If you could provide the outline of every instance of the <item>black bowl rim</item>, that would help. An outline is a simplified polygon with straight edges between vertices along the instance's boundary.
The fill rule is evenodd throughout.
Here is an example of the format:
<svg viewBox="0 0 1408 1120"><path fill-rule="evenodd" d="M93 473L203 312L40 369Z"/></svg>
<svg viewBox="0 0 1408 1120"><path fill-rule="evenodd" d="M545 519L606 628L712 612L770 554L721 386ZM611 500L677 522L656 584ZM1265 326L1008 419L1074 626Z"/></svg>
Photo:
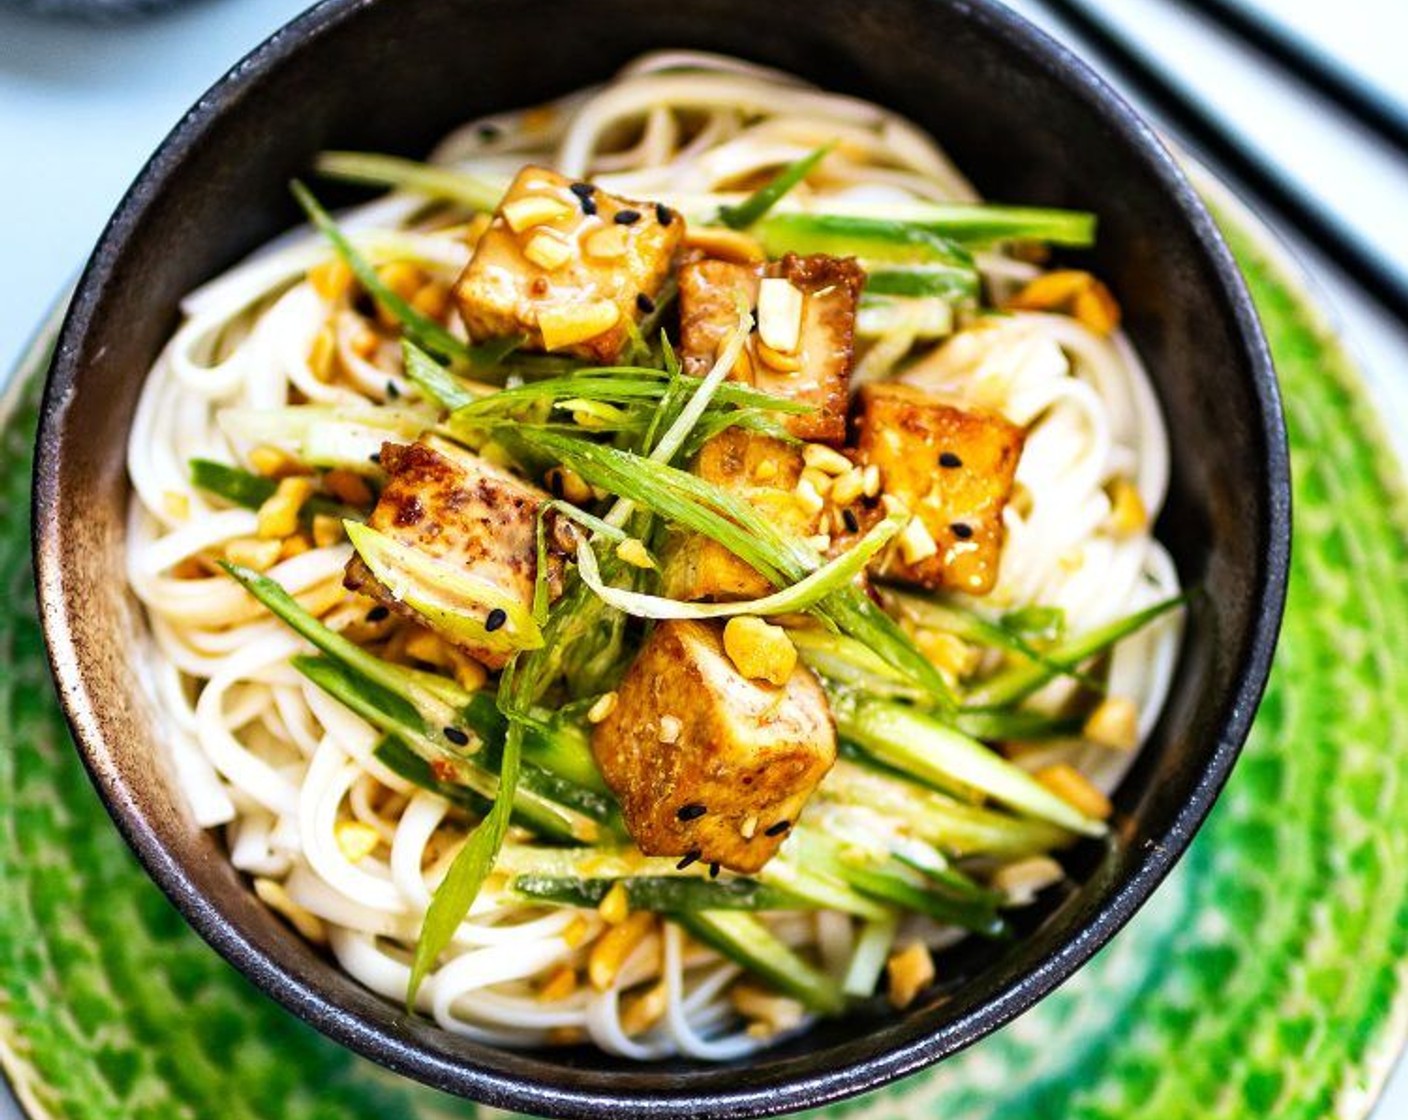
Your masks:
<svg viewBox="0 0 1408 1120"><path fill-rule="evenodd" d="M230 963L289 1011L353 1051L427 1084L502 1108L573 1117L664 1116L769 1116L819 1106L883 1086L949 1056L1004 1025L1058 987L1123 927L1175 865L1211 809L1242 749L1269 675L1286 596L1291 544L1289 451L1277 380L1256 311L1230 250L1194 189L1149 125L1078 56L996 0L944 0L1026 57L1042 58L1109 128L1136 152L1179 208L1211 265L1236 322L1253 381L1267 461L1267 552L1254 589L1255 630L1224 707L1228 714L1202 775L1165 834L1149 846L1136 870L1046 959L972 1011L905 1045L865 1060L804 1075L767 1087L702 1092L662 1087L648 1095L591 1092L569 1083L526 1080L446 1059L347 1011L326 994L277 965L200 891L161 841L140 805L104 763L111 755L76 652L61 560L62 525L45 511L57 509L64 418L75 388L84 341L111 278L146 210L187 156L230 106L309 43L380 0L321 0L254 48L201 96L157 148L114 211L80 279L58 340L40 411L32 505L32 545L41 620L58 693L82 759L111 817L149 874L198 933Z"/></svg>

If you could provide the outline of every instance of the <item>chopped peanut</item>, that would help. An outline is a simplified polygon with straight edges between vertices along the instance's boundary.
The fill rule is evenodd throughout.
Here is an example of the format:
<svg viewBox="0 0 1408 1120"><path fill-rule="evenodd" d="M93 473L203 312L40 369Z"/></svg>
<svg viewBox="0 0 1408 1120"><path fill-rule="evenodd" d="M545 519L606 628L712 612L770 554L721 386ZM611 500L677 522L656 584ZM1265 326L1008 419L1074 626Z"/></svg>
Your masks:
<svg viewBox="0 0 1408 1120"><path fill-rule="evenodd" d="M556 1002L567 998L576 991L578 982L577 972L570 966L562 965L546 980L538 990L537 997L541 1002Z"/></svg>
<svg viewBox="0 0 1408 1120"><path fill-rule="evenodd" d="M889 1001L895 1008L902 1009L910 1005L922 990L931 984L936 976L931 954L927 946L919 941L914 941L901 950L891 955L886 965Z"/></svg>
<svg viewBox="0 0 1408 1120"><path fill-rule="evenodd" d="M725 651L739 672L750 679L761 679L778 686L785 685L797 666L797 652L785 630L756 617L738 616L729 620L724 629L723 640Z"/></svg>
<svg viewBox="0 0 1408 1120"><path fill-rule="evenodd" d="M318 514L313 518L312 525L313 543L320 548L325 548L333 546L342 540L344 533L341 521L332 515Z"/></svg>
<svg viewBox="0 0 1408 1120"><path fill-rule="evenodd" d="M678 717L666 714L660 718L659 742L666 744L673 744L677 742L683 729L682 721Z"/></svg>
<svg viewBox="0 0 1408 1120"><path fill-rule="evenodd" d="M1064 870L1058 862L1047 856L1034 856L1003 865L993 875L992 886L1005 894L1013 905L1027 905L1041 891L1057 884L1064 878Z"/></svg>
<svg viewBox="0 0 1408 1120"><path fill-rule="evenodd" d="M748 1032L752 1037L767 1038L800 1026L805 1019L805 1008L799 1001L764 989L747 982L739 982L730 989L729 996L730 1003L740 1015L749 1020Z"/></svg>
<svg viewBox="0 0 1408 1120"><path fill-rule="evenodd" d="M1148 515L1138 489L1125 478L1117 478L1107 487L1111 503L1109 523L1111 530L1118 536L1125 537L1144 531L1148 525Z"/></svg>
<svg viewBox="0 0 1408 1120"><path fill-rule="evenodd" d="M326 472L323 477L323 485L328 494L337 500L351 506L362 507L371 505L374 499L374 495L370 487L363 477L355 472L344 468L336 468Z"/></svg>
<svg viewBox="0 0 1408 1120"><path fill-rule="evenodd" d="M280 562L305 553L313 547L311 541L307 534L299 532L282 539L279 557Z"/></svg>
<svg viewBox="0 0 1408 1120"><path fill-rule="evenodd" d="M906 564L913 565L937 554L938 548L923 519L913 515L898 536L898 547Z"/></svg>
<svg viewBox="0 0 1408 1120"><path fill-rule="evenodd" d="M536 232L530 237L523 250L524 256L531 262L548 271L553 271L565 264L572 258L572 249L561 237L544 229Z"/></svg>
<svg viewBox="0 0 1408 1120"><path fill-rule="evenodd" d="M585 941L591 931L591 923L583 916L579 914L572 919L561 935L564 942L569 948L575 949L580 947Z"/></svg>
<svg viewBox="0 0 1408 1120"><path fill-rule="evenodd" d="M811 480L807 478L801 478L794 491L804 511L810 514L820 513L826 503Z"/></svg>
<svg viewBox="0 0 1408 1120"><path fill-rule="evenodd" d="M598 905L598 913L607 924L613 926L620 925L629 915L629 899L624 884L618 881L607 892Z"/></svg>
<svg viewBox="0 0 1408 1120"><path fill-rule="evenodd" d="M282 542L277 539L265 540L253 538L242 538L229 541L225 549L225 559L233 564L260 572L265 571L278 562L282 548Z"/></svg>
<svg viewBox="0 0 1408 1120"><path fill-rule="evenodd" d="M663 1017L668 1006L668 987L663 980L652 985L640 994L634 994L623 1001L621 1013L621 1025L624 1032L629 1036L641 1034L652 1027Z"/></svg>
<svg viewBox="0 0 1408 1120"><path fill-rule="evenodd" d="M545 478L550 492L576 505L584 505L592 499L593 495L591 488L576 472L560 466L551 468L546 474Z"/></svg>
<svg viewBox="0 0 1408 1120"><path fill-rule="evenodd" d="M625 230L621 226L612 224L595 229L583 239L583 248L588 255L600 259L614 259L624 256L628 250Z"/></svg>
<svg viewBox="0 0 1408 1120"><path fill-rule="evenodd" d="M850 505L861 497L864 488L863 473L859 468L854 468L836 478L832 486L830 494L831 501L838 507L844 507Z"/></svg>
<svg viewBox="0 0 1408 1120"><path fill-rule="evenodd" d="M572 209L558 199L543 195L529 195L507 201L501 208L502 215L509 226L517 234L528 229L572 216Z"/></svg>
<svg viewBox="0 0 1408 1120"><path fill-rule="evenodd" d="M444 282L436 280L430 280L415 293L410 302L413 309L430 318L437 320L442 320L450 308L451 290Z"/></svg>
<svg viewBox="0 0 1408 1120"><path fill-rule="evenodd" d="M425 283L426 279L425 273L417 266L405 261L394 261L377 268L377 276L386 287L395 295L408 302ZM377 319L386 329L394 329L400 324L396 316L378 302L377 307Z"/></svg>
<svg viewBox="0 0 1408 1120"><path fill-rule="evenodd" d="M881 486L881 478L878 466L873 463L865 467L862 474L863 486L863 494L867 497L874 497L879 494Z"/></svg>
<svg viewBox="0 0 1408 1120"><path fill-rule="evenodd" d="M785 353L774 349L759 339L754 346L759 361L765 366L773 370L784 373L794 373L800 371L802 367L802 361L799 355Z"/></svg>
<svg viewBox="0 0 1408 1120"><path fill-rule="evenodd" d="M254 880L253 886L256 896L267 906L290 922L305 939L320 944L325 943L327 939L326 929L321 919L293 901L282 884L274 880L260 877Z"/></svg>
<svg viewBox="0 0 1408 1120"><path fill-rule="evenodd" d="M787 279L780 277L764 277L760 282L758 298L757 328L759 337L763 344L775 351L785 354L795 353L800 343L804 293Z"/></svg>
<svg viewBox="0 0 1408 1120"><path fill-rule="evenodd" d="M380 835L374 827L361 821L353 820L339 821L335 828L335 839L340 852L350 862L355 864L370 855L380 843Z"/></svg>
<svg viewBox="0 0 1408 1120"><path fill-rule="evenodd" d="M1054 794L1088 817L1100 820L1107 819L1113 811L1109 799L1075 768L1067 763L1059 763L1041 769L1034 774L1036 780Z"/></svg>
<svg viewBox="0 0 1408 1120"><path fill-rule="evenodd" d="M1091 274L1076 270L1057 270L1037 276L1009 301L1008 307L1019 310L1056 311L1069 313L1085 326L1099 334L1109 334L1119 326L1120 308L1108 288Z"/></svg>
<svg viewBox="0 0 1408 1120"><path fill-rule="evenodd" d="M249 453L248 459L251 469L262 476L277 479L307 474L309 470L298 459L277 447L264 445L257 447Z"/></svg>
<svg viewBox="0 0 1408 1120"><path fill-rule="evenodd" d="M404 647L405 653L416 660L439 667L447 667L449 663L449 648L443 640L432 631L421 627L413 627L407 634Z"/></svg>
<svg viewBox="0 0 1408 1120"><path fill-rule="evenodd" d="M656 569L656 563L643 543L635 538L628 538L620 543L615 550L618 557L625 562L635 567L645 569Z"/></svg>
<svg viewBox="0 0 1408 1120"><path fill-rule="evenodd" d="M604 721L615 709L618 699L617 693L612 691L603 694L592 705L587 714L588 721L594 724Z"/></svg>
<svg viewBox="0 0 1408 1120"><path fill-rule="evenodd" d="M1103 746L1121 750L1132 750L1138 743L1138 710L1133 700L1125 697L1107 697L1100 702L1087 718L1083 726L1082 735L1087 741Z"/></svg>
<svg viewBox="0 0 1408 1120"><path fill-rule="evenodd" d="M638 912L630 915L620 924L607 929L592 947L588 961L588 975L593 988L599 991L606 991L612 984L629 957L655 931L655 916L648 912Z"/></svg>
<svg viewBox="0 0 1408 1120"><path fill-rule="evenodd" d="M281 539L297 531L300 511L305 501L311 496L313 488L312 481L305 477L288 477L279 481L276 491L258 510L258 536L262 539Z"/></svg>
<svg viewBox="0 0 1408 1120"><path fill-rule="evenodd" d="M483 688L488 678L487 669L478 661L452 646L448 650L456 681L465 691L474 692Z"/></svg>
<svg viewBox="0 0 1408 1120"><path fill-rule="evenodd" d="M832 476L821 470L811 467L805 467L801 473L800 480L808 483L817 494L824 497L830 492L833 482Z"/></svg>
<svg viewBox="0 0 1408 1120"><path fill-rule="evenodd" d="M963 679L976 670L983 654L978 648L949 633L926 628L916 631L915 641L928 660L942 671L957 679Z"/></svg>
<svg viewBox="0 0 1408 1120"><path fill-rule="evenodd" d="M310 284L321 298L328 302L336 302L345 296L351 288L354 278L350 268L341 258L335 257L310 269L307 275Z"/></svg>
<svg viewBox="0 0 1408 1120"><path fill-rule="evenodd" d="M583 303L545 308L538 313L538 326L543 338L543 344L546 350L558 350L592 339L610 330L620 319L620 308L610 300L601 299Z"/></svg>
<svg viewBox="0 0 1408 1120"><path fill-rule="evenodd" d="M742 232L719 227L688 226L683 243L690 248L702 250L708 256L743 264L758 263L767 261L767 255L757 240Z"/></svg>
<svg viewBox="0 0 1408 1120"><path fill-rule="evenodd" d="M803 449L803 460L807 467L816 469L830 476L840 476L852 470L853 464L845 455L824 444L816 443L807 443Z"/></svg>

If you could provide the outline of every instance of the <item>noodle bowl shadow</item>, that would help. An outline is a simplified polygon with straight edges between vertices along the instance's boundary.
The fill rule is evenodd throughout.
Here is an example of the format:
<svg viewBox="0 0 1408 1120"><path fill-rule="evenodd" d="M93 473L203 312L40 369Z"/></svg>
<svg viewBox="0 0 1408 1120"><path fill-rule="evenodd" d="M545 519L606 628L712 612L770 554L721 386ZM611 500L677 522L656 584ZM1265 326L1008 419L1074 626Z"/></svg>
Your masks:
<svg viewBox="0 0 1408 1120"><path fill-rule="evenodd" d="M1275 380L1250 300L1208 215L1146 125L1076 59L995 3L928 0L685 1L660 5L617 0L327 0L273 36L199 101L158 150L114 215L81 281L59 343L44 402L35 479L34 544L42 617L59 693L93 780L129 844L194 927L224 956L286 1007L352 1049L431 1085L502 1107L566 1116L735 1116L783 1113L859 1093L938 1061L1008 1021L1063 982L1129 919L1177 860L1212 805L1246 736L1268 672L1282 606L1289 549L1288 466ZM602 79L641 51L667 46L711 49L774 65L899 110L933 133L987 198L1094 210L1102 222L1099 248L1077 259L1106 277L1124 304L1127 331L1147 363L1170 428L1174 477L1158 533L1175 557L1183 583L1199 587L1168 703L1145 749L1115 795L1119 825L1110 844L1087 843L1065 857L1075 887L1038 905L1021 940L1001 945L968 944L939 962L948 984L899 1015L873 1009L722 1067L681 1060L645 1066L588 1050L505 1052L443 1031L365 990L258 904L214 837L194 824L158 751L163 729L133 661L143 623L124 582L125 445L143 375L176 325L180 297L300 219L286 186L325 147L421 154L454 125L482 113L536 102Z"/></svg>

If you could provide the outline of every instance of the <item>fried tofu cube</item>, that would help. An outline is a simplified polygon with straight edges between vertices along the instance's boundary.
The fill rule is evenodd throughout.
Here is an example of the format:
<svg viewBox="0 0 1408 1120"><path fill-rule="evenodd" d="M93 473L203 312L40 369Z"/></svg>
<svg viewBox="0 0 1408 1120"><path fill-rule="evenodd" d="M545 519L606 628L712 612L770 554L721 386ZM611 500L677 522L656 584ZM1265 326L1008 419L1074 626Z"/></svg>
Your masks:
<svg viewBox="0 0 1408 1120"><path fill-rule="evenodd" d="M562 352L594 363L616 362L628 337L628 325L651 309L684 233L684 218L664 206L629 201L532 165L520 171L475 247L473 256L455 286L456 300L469 333L476 342L524 334L529 349Z"/></svg>
<svg viewBox="0 0 1408 1120"><path fill-rule="evenodd" d="M380 461L389 478L367 522L370 527L438 561L461 567L531 607L537 573L536 518L546 495L518 477L449 442L431 437L410 445L384 444ZM402 602L375 577L361 558L354 555L346 568L344 586L372 598L397 613L434 629L433 623ZM510 654L465 644L442 632L442 636L491 669L503 668ZM552 579L560 577L556 557Z"/></svg>
<svg viewBox="0 0 1408 1120"><path fill-rule="evenodd" d="M826 699L815 677L800 664L782 687L744 677L725 654L720 624L669 620L656 627L618 688L616 708L593 730L592 748L604 777L621 802L625 822L636 844L648 855L688 856L747 874L758 870L775 854L811 794L835 761L837 739Z"/></svg>
<svg viewBox="0 0 1408 1120"><path fill-rule="evenodd" d="M719 349L736 324L740 296L757 314L758 330L749 341L748 358L729 375L769 394L810 406L813 411L785 418L790 433L801 439L839 445L845 440L850 376L854 360L854 326L857 305L865 273L852 258L789 254L762 267L706 258L686 263L679 271L682 359L687 372L701 377L713 366ZM794 339L791 349L767 345L767 340ZM763 293L767 281L774 291ZM774 294L792 298L772 299Z"/></svg>
<svg viewBox="0 0 1408 1120"><path fill-rule="evenodd" d="M900 501L917 519L871 566L874 574L935 590L943 588L981 597L991 591L998 577L1004 535L1003 510L1010 497L1026 431L999 416L955 408L912 386L895 383L876 383L863 386L859 394L857 455L862 465L879 467L882 493ZM885 514L883 507L856 509L862 532Z"/></svg>
<svg viewBox="0 0 1408 1120"><path fill-rule="evenodd" d="M817 531L819 510L810 507L796 490L804 466L801 448L781 440L733 427L708 440L693 463L693 471L704 480L748 501L772 524L797 537L809 537ZM676 531L666 543L663 578L665 593L674 598L689 600L737 601L762 597L775 590L769 580L720 544L704 536Z"/></svg>

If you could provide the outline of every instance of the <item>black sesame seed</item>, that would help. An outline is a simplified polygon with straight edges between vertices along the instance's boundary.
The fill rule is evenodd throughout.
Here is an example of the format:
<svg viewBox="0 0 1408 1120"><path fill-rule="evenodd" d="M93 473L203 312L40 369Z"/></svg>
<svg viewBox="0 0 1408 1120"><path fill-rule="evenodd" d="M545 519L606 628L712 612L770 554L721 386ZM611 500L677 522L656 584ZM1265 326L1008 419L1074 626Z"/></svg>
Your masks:
<svg viewBox="0 0 1408 1120"><path fill-rule="evenodd" d="M452 743L458 746L467 746L469 742L469 737L467 733L460 729L452 727L446 727L442 729L445 738Z"/></svg>
<svg viewBox="0 0 1408 1120"><path fill-rule="evenodd" d="M501 134L501 130L499 126L490 122L486 122L479 125L477 129L478 137L483 141L487 142L497 139Z"/></svg>
<svg viewBox="0 0 1408 1120"><path fill-rule="evenodd" d="M485 629L490 632L496 631L504 626L507 621L507 615L504 609L495 607L489 612L485 620Z"/></svg>
<svg viewBox="0 0 1408 1120"><path fill-rule="evenodd" d="M791 821L784 819L774 823L765 830L765 835L769 837L775 837L785 833L791 828Z"/></svg>
<svg viewBox="0 0 1408 1120"><path fill-rule="evenodd" d="M699 818L705 815L707 810L705 805L698 803L690 803L680 807L677 811L677 818L681 821L691 821Z"/></svg>
<svg viewBox="0 0 1408 1120"><path fill-rule="evenodd" d="M613 220L616 224L625 225L632 225L640 219L641 215L639 211L632 209L621 209L615 213Z"/></svg>
<svg viewBox="0 0 1408 1120"><path fill-rule="evenodd" d="M844 526L848 531L853 533L859 531L859 522L854 512L848 508L842 511L842 518Z"/></svg>
<svg viewBox="0 0 1408 1120"><path fill-rule="evenodd" d="M717 862L710 863L709 872L709 877L712 879L716 879L720 872L721 865Z"/></svg>
<svg viewBox="0 0 1408 1120"><path fill-rule="evenodd" d="M655 309L656 305L653 299L647 294L642 292L637 294L635 302L638 309L644 314L651 314Z"/></svg>
<svg viewBox="0 0 1408 1120"><path fill-rule="evenodd" d="M593 184L586 182L579 181L571 184L569 189L580 198L587 198L592 196L596 189Z"/></svg>
<svg viewBox="0 0 1408 1120"><path fill-rule="evenodd" d="M388 617L390 613L389 609L383 605L378 605L369 610L365 616L367 621L373 623L382 621Z"/></svg>
<svg viewBox="0 0 1408 1120"><path fill-rule="evenodd" d="M584 215L591 216L598 214L598 204L594 197L580 197L580 207Z"/></svg>
<svg viewBox="0 0 1408 1120"><path fill-rule="evenodd" d="M692 850L679 860L676 866L677 870L684 870L700 859L703 853L698 850Z"/></svg>
<svg viewBox="0 0 1408 1120"><path fill-rule="evenodd" d="M658 222L663 226L669 226L672 222L674 218L673 212L663 204L657 202L655 209Z"/></svg>
<svg viewBox="0 0 1408 1120"><path fill-rule="evenodd" d="M381 460L381 456L380 452L373 452L368 457L371 462L375 464L380 464Z"/></svg>
<svg viewBox="0 0 1408 1120"><path fill-rule="evenodd" d="M401 394L399 389L393 381L387 381L386 386L386 394L389 400L395 400L399 398Z"/></svg>
<svg viewBox="0 0 1408 1120"><path fill-rule="evenodd" d="M963 463L961 458L956 454L950 451L943 451L939 457L939 465L944 468L949 469L954 469L962 467Z"/></svg>
<svg viewBox="0 0 1408 1120"><path fill-rule="evenodd" d="M970 539L973 535L973 530L971 526L962 522L955 522L950 525L950 529L954 536L961 540L965 540Z"/></svg>

